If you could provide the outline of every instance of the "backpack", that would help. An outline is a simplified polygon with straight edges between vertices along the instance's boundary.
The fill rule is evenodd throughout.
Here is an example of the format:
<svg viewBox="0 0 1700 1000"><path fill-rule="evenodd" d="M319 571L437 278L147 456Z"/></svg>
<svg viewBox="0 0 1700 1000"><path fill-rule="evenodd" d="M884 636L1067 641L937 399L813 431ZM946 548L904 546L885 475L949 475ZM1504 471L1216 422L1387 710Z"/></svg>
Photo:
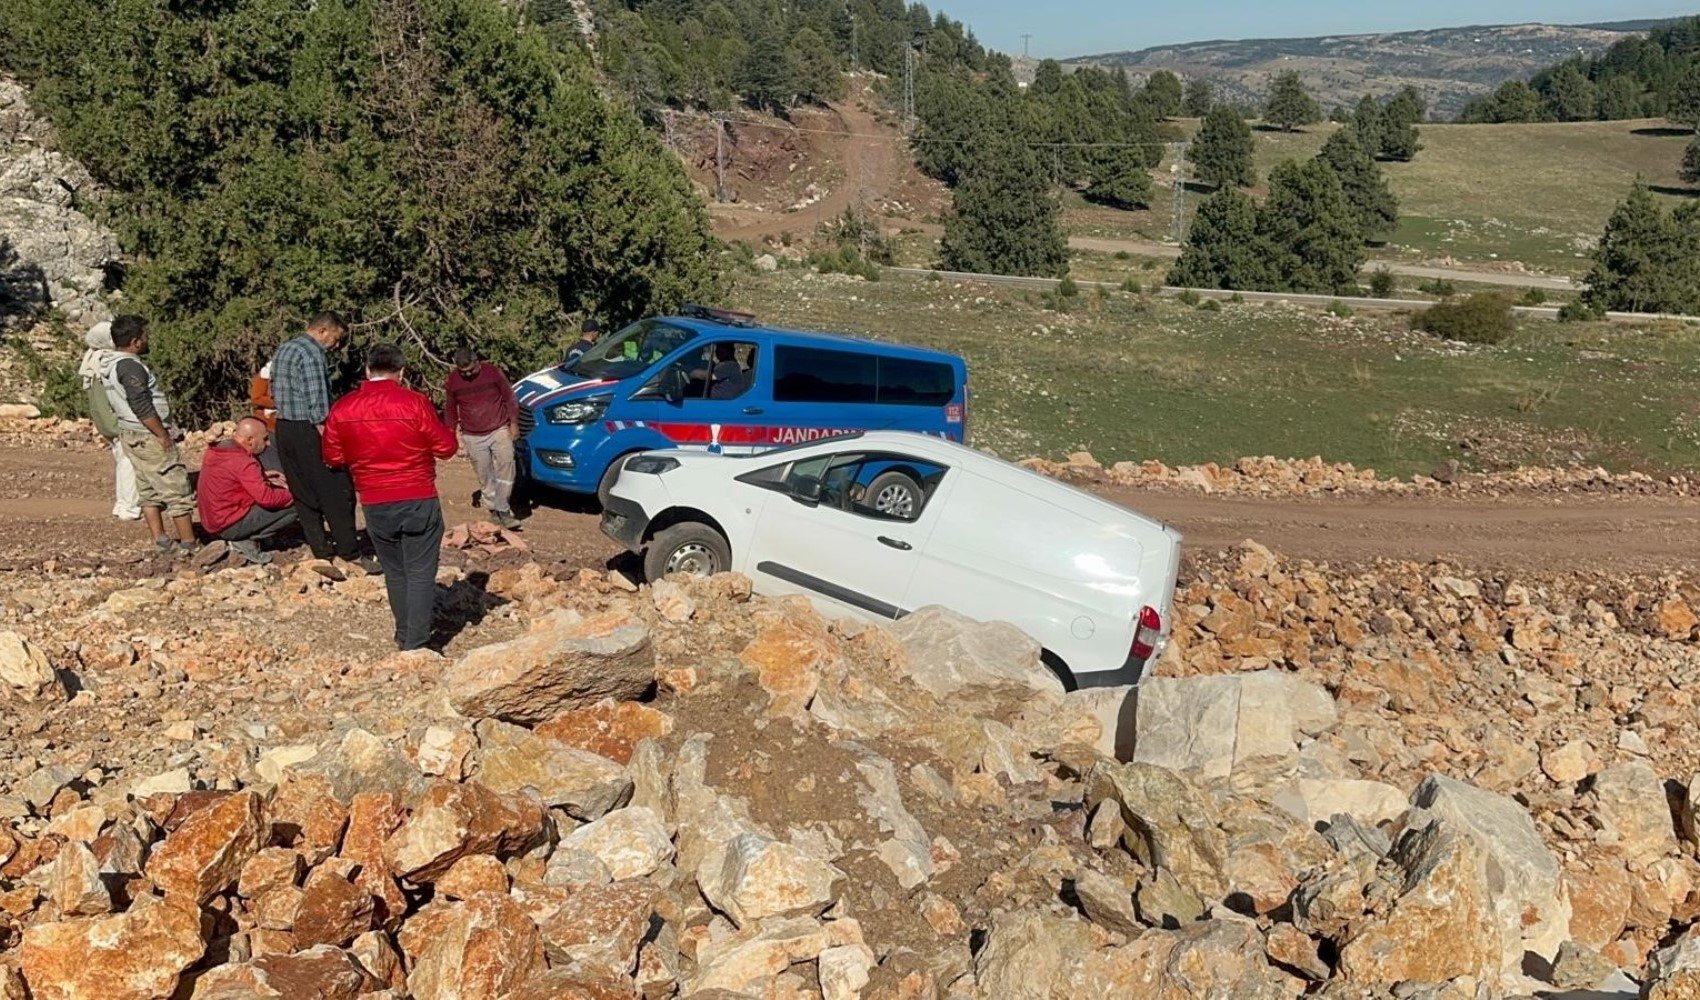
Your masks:
<svg viewBox="0 0 1700 1000"><path fill-rule="evenodd" d="M107 393L104 379L98 379L91 382L86 389L87 403L93 424L102 437L110 441L116 439L119 434L119 423Z"/></svg>

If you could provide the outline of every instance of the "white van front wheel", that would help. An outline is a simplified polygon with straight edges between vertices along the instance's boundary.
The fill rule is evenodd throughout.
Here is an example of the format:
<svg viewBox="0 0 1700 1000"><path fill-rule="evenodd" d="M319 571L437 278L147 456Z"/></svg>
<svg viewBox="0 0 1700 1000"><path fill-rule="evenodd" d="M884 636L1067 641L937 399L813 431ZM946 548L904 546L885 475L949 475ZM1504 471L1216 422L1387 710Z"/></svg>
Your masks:
<svg viewBox="0 0 1700 1000"><path fill-rule="evenodd" d="M921 487L912 477L901 471L889 470L874 478L867 490L868 503L879 513L903 520L913 520L918 516L923 500Z"/></svg>
<svg viewBox="0 0 1700 1000"><path fill-rule="evenodd" d="M727 571L731 562L729 544L716 529L700 522L684 522L661 530L649 544L644 556L644 572L648 581L654 582L674 573L684 573L694 576L708 576Z"/></svg>

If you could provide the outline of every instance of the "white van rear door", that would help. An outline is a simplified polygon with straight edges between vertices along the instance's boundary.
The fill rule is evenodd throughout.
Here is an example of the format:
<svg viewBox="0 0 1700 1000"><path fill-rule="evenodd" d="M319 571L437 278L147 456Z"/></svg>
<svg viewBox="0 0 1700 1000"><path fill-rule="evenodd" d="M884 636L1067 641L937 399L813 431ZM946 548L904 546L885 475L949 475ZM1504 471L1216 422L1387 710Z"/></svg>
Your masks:
<svg viewBox="0 0 1700 1000"><path fill-rule="evenodd" d="M913 609L932 604L945 605L979 620L1003 620L1020 627L1067 663L1076 676L1121 669L1127 661L1140 608L1160 601L1168 581L1144 578L1152 574L1134 522L1088 517L1043 498L1042 491L1028 491L965 471L950 495L943 517L928 541L927 554L913 577L905 602Z"/></svg>

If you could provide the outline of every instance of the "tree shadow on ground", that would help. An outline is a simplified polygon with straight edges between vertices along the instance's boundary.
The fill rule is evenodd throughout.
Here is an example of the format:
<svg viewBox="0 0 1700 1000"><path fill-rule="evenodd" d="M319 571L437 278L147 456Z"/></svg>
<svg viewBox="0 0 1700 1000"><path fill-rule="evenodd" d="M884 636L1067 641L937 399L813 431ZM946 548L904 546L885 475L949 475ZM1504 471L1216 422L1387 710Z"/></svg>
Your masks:
<svg viewBox="0 0 1700 1000"><path fill-rule="evenodd" d="M1655 193L1676 197L1687 198L1695 198L1700 197L1700 189L1667 185L1655 185L1649 185L1649 190Z"/></svg>
<svg viewBox="0 0 1700 1000"><path fill-rule="evenodd" d="M1667 137L1690 136L1695 135L1695 130L1690 128L1677 126L1649 126L1632 130L1631 135L1649 137Z"/></svg>

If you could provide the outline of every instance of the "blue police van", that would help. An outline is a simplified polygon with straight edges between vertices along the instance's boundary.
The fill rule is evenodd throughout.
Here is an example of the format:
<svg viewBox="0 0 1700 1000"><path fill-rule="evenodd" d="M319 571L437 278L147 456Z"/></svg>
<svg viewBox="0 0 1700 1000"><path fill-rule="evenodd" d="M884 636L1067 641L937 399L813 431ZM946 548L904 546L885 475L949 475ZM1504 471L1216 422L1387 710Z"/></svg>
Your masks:
<svg viewBox="0 0 1700 1000"><path fill-rule="evenodd" d="M964 442L968 400L966 363L949 353L822 333L808 333L763 327L748 313L686 305L678 315L643 319L606 338L575 361L532 374L515 385L522 434L516 448L521 478L567 492L606 496L625 459L638 451L681 448L729 454L746 454L864 430L904 430Z"/></svg>

